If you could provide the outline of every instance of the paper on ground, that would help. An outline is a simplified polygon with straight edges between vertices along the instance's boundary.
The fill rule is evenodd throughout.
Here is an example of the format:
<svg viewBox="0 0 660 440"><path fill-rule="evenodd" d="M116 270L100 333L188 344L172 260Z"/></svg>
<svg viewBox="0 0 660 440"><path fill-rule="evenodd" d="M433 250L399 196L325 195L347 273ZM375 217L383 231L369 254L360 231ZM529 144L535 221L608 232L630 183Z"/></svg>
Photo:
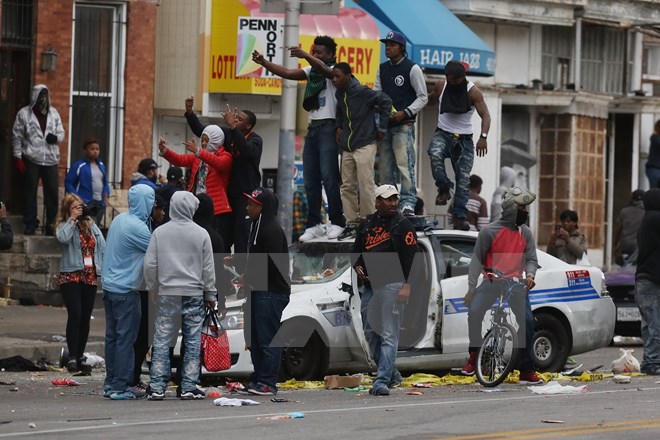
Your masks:
<svg viewBox="0 0 660 440"><path fill-rule="evenodd" d="M541 386L535 386L527 387L532 393L539 394L578 394L587 391L588 387L585 385L577 387L573 386L566 385L562 385L555 381L551 381L546 384Z"/></svg>

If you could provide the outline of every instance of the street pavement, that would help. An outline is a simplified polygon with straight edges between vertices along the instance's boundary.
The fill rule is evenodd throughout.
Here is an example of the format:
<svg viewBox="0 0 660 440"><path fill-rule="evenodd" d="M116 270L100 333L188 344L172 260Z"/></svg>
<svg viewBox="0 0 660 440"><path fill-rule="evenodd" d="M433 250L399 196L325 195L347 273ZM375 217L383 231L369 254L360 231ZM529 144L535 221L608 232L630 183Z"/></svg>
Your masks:
<svg viewBox="0 0 660 440"><path fill-rule="evenodd" d="M117 402L102 398L103 369L95 369L91 376L74 377L64 372L0 373L0 438L142 438L177 439L186 437L207 438L261 438L290 440L299 438L380 440L389 439L496 438L562 438L568 436L579 439L660 439L660 377L634 376L629 384L617 384L610 378L586 383L588 390L577 395L542 396L532 394L526 386L506 383L495 389L485 389L477 384L440 386L421 390L423 395L406 394L418 388L396 388L389 397L372 397L365 392L357 393L320 389L281 390L278 396L289 401L281 403L272 402L270 397L250 397L261 404L257 406L233 408L214 406L212 400L179 401L171 388L165 401L153 402L144 400ZM0 358L22 353L31 353L56 361L65 342L52 341L53 336L63 336L67 313L63 308L10 306L0 308ZM609 370L612 360L619 358L619 347L612 346L573 357L577 365L582 364L584 369ZM90 346L101 347L104 329L102 309L95 309ZM81 385L73 387L55 387L50 381L63 378L76 379ZM291 412L303 412L303 419L281 418ZM637 344L634 355L641 360L643 349ZM585 382L571 382L566 385L581 386ZM245 397L225 393L224 397Z"/></svg>

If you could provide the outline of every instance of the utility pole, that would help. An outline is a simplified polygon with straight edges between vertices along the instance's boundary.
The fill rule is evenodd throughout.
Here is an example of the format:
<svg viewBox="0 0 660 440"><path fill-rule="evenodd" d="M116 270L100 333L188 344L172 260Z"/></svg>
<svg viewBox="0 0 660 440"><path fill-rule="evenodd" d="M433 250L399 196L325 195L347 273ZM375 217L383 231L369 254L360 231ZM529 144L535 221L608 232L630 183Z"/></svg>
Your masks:
<svg viewBox="0 0 660 440"><path fill-rule="evenodd" d="M292 234L293 196L293 180L295 145L295 136L297 93L297 81L283 79L282 84L281 119L278 156L277 192L280 207L278 212L280 223L290 243ZM285 0L284 45L284 57L283 66L290 69L298 68L298 58L288 56L287 51L289 47L299 47L299 25L301 5L301 0Z"/></svg>

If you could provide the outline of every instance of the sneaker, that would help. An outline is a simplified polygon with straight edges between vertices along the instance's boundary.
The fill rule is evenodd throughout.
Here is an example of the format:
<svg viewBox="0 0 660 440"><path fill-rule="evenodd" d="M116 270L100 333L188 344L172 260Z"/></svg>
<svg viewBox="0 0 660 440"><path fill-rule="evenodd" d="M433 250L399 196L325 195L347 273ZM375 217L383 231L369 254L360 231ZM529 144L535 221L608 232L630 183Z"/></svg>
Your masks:
<svg viewBox="0 0 660 440"><path fill-rule="evenodd" d="M180 397L178 397L182 400L194 400L205 399L206 396L204 391L201 390L197 388L187 391L182 391Z"/></svg>
<svg viewBox="0 0 660 440"><path fill-rule="evenodd" d="M130 400L141 399L146 395L143 393L137 392L133 389L130 389L123 392L113 392L110 396L110 400Z"/></svg>
<svg viewBox="0 0 660 440"><path fill-rule="evenodd" d="M79 371L78 364L77 360L74 358L70 358L67 363L66 366L67 371L71 373L77 372Z"/></svg>
<svg viewBox="0 0 660 440"><path fill-rule="evenodd" d="M453 229L456 230L469 231L470 229L470 223L463 219L456 218L453 222Z"/></svg>
<svg viewBox="0 0 660 440"><path fill-rule="evenodd" d="M477 360L478 352L471 352L467 362L461 371L461 374L467 376L473 376L475 373L475 367Z"/></svg>
<svg viewBox="0 0 660 440"><path fill-rule="evenodd" d="M84 373L91 373L92 369L92 366L86 363L86 359L88 359L84 356L77 360L77 366L78 370Z"/></svg>
<svg viewBox="0 0 660 440"><path fill-rule="evenodd" d="M110 398L113 392L109 389L104 389L103 392L103 397L106 398Z"/></svg>
<svg viewBox="0 0 660 440"><path fill-rule="evenodd" d="M156 391L150 388L148 392L147 393L147 400L158 401L160 401L164 399L165 395L163 391Z"/></svg>
<svg viewBox="0 0 660 440"><path fill-rule="evenodd" d="M133 387L133 389L147 393L149 389L149 386L144 382L141 381Z"/></svg>
<svg viewBox="0 0 660 440"><path fill-rule="evenodd" d="M333 225L331 224L327 229L327 237L330 239L334 239L338 237L345 229L346 228L337 225Z"/></svg>
<svg viewBox="0 0 660 440"><path fill-rule="evenodd" d="M451 195L449 189L446 185L441 185L441 186L437 188L437 195L435 200L435 204L439 206L441 206L446 205L449 199L451 199Z"/></svg>
<svg viewBox="0 0 660 440"><path fill-rule="evenodd" d="M337 238L339 241L350 238L355 236L357 232L357 225L355 224L348 224L344 229L343 231Z"/></svg>
<svg viewBox="0 0 660 440"><path fill-rule="evenodd" d="M248 388L248 393L253 395L268 396L273 396L277 394L277 391L270 387L266 385L258 385L252 388Z"/></svg>
<svg viewBox="0 0 660 440"><path fill-rule="evenodd" d="M311 228L307 228L303 234L299 239L299 241L303 242L322 237L326 235L326 231L324 226L321 224L319 224Z"/></svg>
<svg viewBox="0 0 660 440"><path fill-rule="evenodd" d="M401 210L401 214L404 216L410 217L415 215L414 208L413 208L409 206L404 206Z"/></svg>
<svg viewBox="0 0 660 440"><path fill-rule="evenodd" d="M533 370L528 371L520 372L519 383L523 385L536 384L543 383L543 379Z"/></svg>
<svg viewBox="0 0 660 440"><path fill-rule="evenodd" d="M375 396L387 396L391 393L390 392L388 388L383 386L378 386L380 387L373 387L369 390L369 394Z"/></svg>

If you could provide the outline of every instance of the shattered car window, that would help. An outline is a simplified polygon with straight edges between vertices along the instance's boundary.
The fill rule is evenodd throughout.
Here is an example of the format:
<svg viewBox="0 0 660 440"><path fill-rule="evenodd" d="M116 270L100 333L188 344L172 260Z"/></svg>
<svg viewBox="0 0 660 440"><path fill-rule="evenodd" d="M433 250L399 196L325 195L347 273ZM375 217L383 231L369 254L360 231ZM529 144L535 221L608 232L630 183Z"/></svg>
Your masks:
<svg viewBox="0 0 660 440"><path fill-rule="evenodd" d="M334 242L298 242L289 247L291 266L291 280L292 284L311 284L322 283L333 280L346 270L351 267L351 258L350 254L354 245L349 242L336 243Z"/></svg>

